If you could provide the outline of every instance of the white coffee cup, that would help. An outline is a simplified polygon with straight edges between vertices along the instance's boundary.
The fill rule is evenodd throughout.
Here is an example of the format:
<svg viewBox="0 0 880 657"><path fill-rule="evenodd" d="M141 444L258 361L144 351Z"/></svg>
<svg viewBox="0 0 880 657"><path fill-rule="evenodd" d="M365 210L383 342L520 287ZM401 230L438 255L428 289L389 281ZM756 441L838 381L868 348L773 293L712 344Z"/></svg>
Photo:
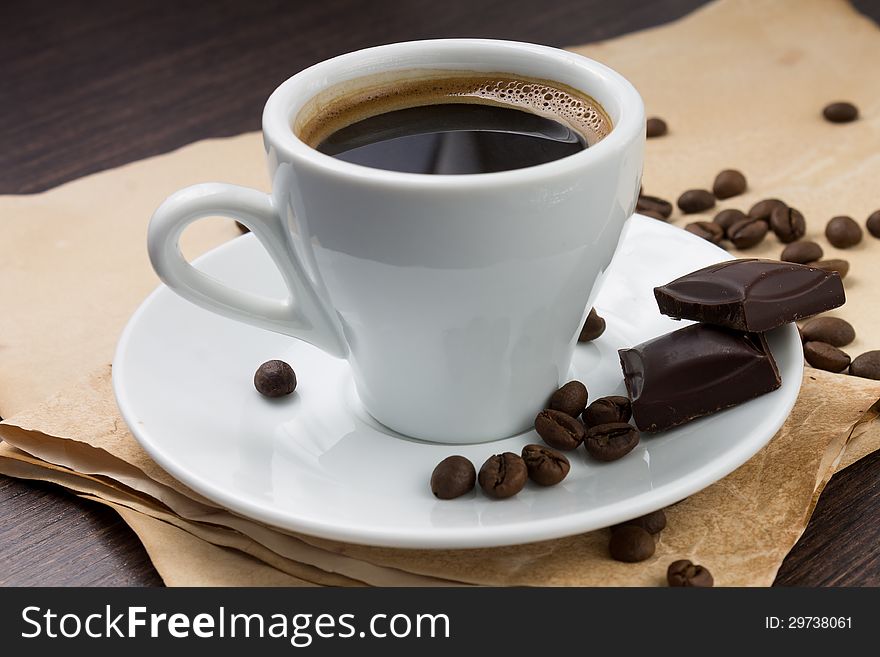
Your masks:
<svg viewBox="0 0 880 657"><path fill-rule="evenodd" d="M596 293L598 280L612 259L625 222L633 212L641 177L646 121L641 97L628 81L604 65L570 52L526 43L470 39L449 39L390 44L347 54L314 65L284 82L271 94L263 112L263 131L272 183L271 195L221 182L196 185L173 194L154 212L147 241L153 266L163 281L184 298L221 315L298 338L350 363L359 396L366 410L381 423L407 436L447 443L473 443L506 437L528 429L557 386L566 380L577 336ZM496 173L465 175L412 174L363 167L322 154L299 139L292 128L303 108L319 94L354 88L380 77L431 75L432 71L498 72L559 82L596 99L614 124L606 138L579 153L541 165ZM286 300L267 299L237 291L196 270L183 258L177 242L188 223L213 214L234 217L250 229L273 258L290 292Z"/></svg>

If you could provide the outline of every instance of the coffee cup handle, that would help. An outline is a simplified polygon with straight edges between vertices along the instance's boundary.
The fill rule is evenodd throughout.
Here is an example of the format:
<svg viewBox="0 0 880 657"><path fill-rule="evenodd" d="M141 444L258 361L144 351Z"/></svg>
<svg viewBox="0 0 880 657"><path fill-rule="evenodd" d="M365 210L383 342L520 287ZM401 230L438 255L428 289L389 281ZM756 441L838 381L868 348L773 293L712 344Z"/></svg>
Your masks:
<svg viewBox="0 0 880 657"><path fill-rule="evenodd" d="M311 281L289 236L288 231L270 196L253 189L223 183L204 183L183 189L169 196L154 213L148 227L148 249L151 262L160 279L180 296L197 305L226 317L304 340L337 357L346 357L348 349L335 313L323 299ZM218 215L232 217L250 229L268 253L281 273L289 293L285 300L266 298L237 290L194 268L184 257L179 246L180 237L189 224L201 218Z"/></svg>

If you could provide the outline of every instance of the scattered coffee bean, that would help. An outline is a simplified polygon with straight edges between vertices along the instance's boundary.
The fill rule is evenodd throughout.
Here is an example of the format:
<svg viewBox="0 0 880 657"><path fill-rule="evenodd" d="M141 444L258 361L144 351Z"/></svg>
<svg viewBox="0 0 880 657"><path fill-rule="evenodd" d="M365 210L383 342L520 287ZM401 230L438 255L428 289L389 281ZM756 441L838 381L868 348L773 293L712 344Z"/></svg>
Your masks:
<svg viewBox="0 0 880 657"><path fill-rule="evenodd" d="M858 119L858 108L850 102L835 102L825 106L822 113L825 119L833 123L847 123Z"/></svg>
<svg viewBox="0 0 880 657"><path fill-rule="evenodd" d="M633 450L640 440L639 432L630 424L620 422L597 425L589 428L583 441L587 452L597 460L605 462L613 461L621 458Z"/></svg>
<svg viewBox="0 0 880 657"><path fill-rule="evenodd" d="M645 515L615 525L611 527L612 532L616 531L625 526L636 526L640 527L653 535L657 534L663 530L667 524L667 519L664 511L661 509Z"/></svg>
<svg viewBox="0 0 880 657"><path fill-rule="evenodd" d="M866 221L866 226L868 231L872 236L876 238L880 238L880 209L870 214Z"/></svg>
<svg viewBox="0 0 880 657"><path fill-rule="evenodd" d="M852 362L850 366L850 374L856 376L869 379L880 380L880 350L873 350L864 353L856 357Z"/></svg>
<svg viewBox="0 0 880 657"><path fill-rule="evenodd" d="M802 340L808 342L816 341L826 343L836 347L842 347L851 343L856 337L855 331L851 324L845 320L835 317L815 317L805 322L801 330Z"/></svg>
<svg viewBox="0 0 880 657"><path fill-rule="evenodd" d="M773 210L779 207L786 207L786 204L782 201L778 199L770 198L758 202L752 206L747 214L749 218L759 219L768 223L772 214Z"/></svg>
<svg viewBox="0 0 880 657"><path fill-rule="evenodd" d="M748 218L731 226L727 233L728 238L734 245L737 249L747 249L755 246L763 240L768 231L768 224L760 219Z"/></svg>
<svg viewBox="0 0 880 657"><path fill-rule="evenodd" d="M578 342L589 342L598 338L604 333L606 326L605 320L597 314L594 308L589 312L578 338Z"/></svg>
<svg viewBox="0 0 880 657"><path fill-rule="evenodd" d="M638 212L644 216L648 217L653 218L660 221L666 222L667 218L655 211L651 210L639 210Z"/></svg>
<svg viewBox="0 0 880 657"><path fill-rule="evenodd" d="M529 478L536 483L542 486L549 486L557 484L565 478L570 470L570 462L564 455L557 451L547 447L535 444L530 444L523 447L521 456L526 465Z"/></svg>
<svg viewBox="0 0 880 657"><path fill-rule="evenodd" d="M287 362L279 360L271 360L260 365L254 376L254 385L257 391L267 397L276 398L290 394L295 390L297 383L295 372Z"/></svg>
<svg viewBox="0 0 880 657"><path fill-rule="evenodd" d="M703 221L691 222L685 226L685 230L714 244L720 243L724 237L724 231L722 227L714 222Z"/></svg>
<svg viewBox="0 0 880 657"><path fill-rule="evenodd" d="M668 568L667 573L667 580L670 587L712 587L714 583L711 573L704 567L700 565L694 564L689 560L679 560L671 563Z"/></svg>
<svg viewBox="0 0 880 657"><path fill-rule="evenodd" d="M557 410L545 409L538 414L535 421L535 429L542 439L550 446L566 451L575 449L583 442L586 430L581 422L572 416Z"/></svg>
<svg viewBox="0 0 880 657"><path fill-rule="evenodd" d="M841 372L847 368L850 364L850 357L843 351L827 343L815 341L809 341L804 344L804 354L806 361L812 366L824 370L837 373Z"/></svg>
<svg viewBox="0 0 880 657"><path fill-rule="evenodd" d="M520 456L510 451L499 455L494 455L488 458L479 471L478 480L481 487L488 496L497 499L509 498L521 491L527 481L528 475L526 464Z"/></svg>
<svg viewBox="0 0 880 657"><path fill-rule="evenodd" d="M237 227L241 233L246 233L250 232L250 229L242 223L238 221L234 221Z"/></svg>
<svg viewBox="0 0 880 657"><path fill-rule="evenodd" d="M678 208L685 214L689 214L701 212L710 209L715 206L715 196L707 190L699 189L692 189L681 194L677 201Z"/></svg>
<svg viewBox="0 0 880 657"><path fill-rule="evenodd" d="M804 217L801 212L794 208L789 207L785 208L781 207L777 207L771 214L770 221L770 227L781 243L790 243L799 239L805 235L806 231L806 225Z"/></svg>
<svg viewBox="0 0 880 657"><path fill-rule="evenodd" d="M658 117L649 117L646 122L646 138L654 138L666 135L668 131L668 127L665 121Z"/></svg>
<svg viewBox="0 0 880 657"><path fill-rule="evenodd" d="M804 264L820 260L824 254L822 248L818 243L811 241L798 241L787 245L783 250L779 260L800 264Z"/></svg>
<svg viewBox="0 0 880 657"><path fill-rule="evenodd" d="M611 533L609 544L609 551L612 558L618 561L630 563L641 562L653 556L656 547L654 537L643 528L631 524Z"/></svg>
<svg viewBox="0 0 880 657"><path fill-rule="evenodd" d="M454 455L446 458L437 465L433 471L430 482L432 492L438 499L454 499L471 491L475 487L476 475L475 468L471 461L463 456Z"/></svg>
<svg viewBox="0 0 880 657"><path fill-rule="evenodd" d="M549 409L560 411L576 418L583 412L586 407L588 399L588 392L584 384L579 381L570 381L558 389L551 397L549 403Z"/></svg>
<svg viewBox="0 0 880 657"><path fill-rule="evenodd" d="M630 401L627 397L621 396L607 396L598 399L591 403L585 410L582 415L583 420L588 427L596 426L601 424L618 423L625 423L629 421L632 414Z"/></svg>
<svg viewBox="0 0 880 657"><path fill-rule="evenodd" d="M848 273L850 266L848 260L838 259L830 259L805 263L809 266L826 271L837 271L841 279L844 279Z"/></svg>
<svg viewBox="0 0 880 657"><path fill-rule="evenodd" d="M666 220L671 216L673 208L671 203L659 197L642 195L638 198L636 207L637 211L644 213L652 211L660 215Z"/></svg>
<svg viewBox="0 0 880 657"><path fill-rule="evenodd" d="M851 247L859 243L862 239L862 230L858 223L850 217L846 216L836 216L829 221L825 230L825 235L829 242L835 247L843 249Z"/></svg>
<svg viewBox="0 0 880 657"><path fill-rule="evenodd" d="M745 219L746 219L746 215L741 211L737 209L727 209L721 211L713 218L713 222L717 223L724 230L726 235L730 227L736 223Z"/></svg>
<svg viewBox="0 0 880 657"><path fill-rule="evenodd" d="M747 189L747 182L745 176L738 170L729 169L721 172L716 176L713 185L713 192L716 198L721 199L727 199L741 194Z"/></svg>

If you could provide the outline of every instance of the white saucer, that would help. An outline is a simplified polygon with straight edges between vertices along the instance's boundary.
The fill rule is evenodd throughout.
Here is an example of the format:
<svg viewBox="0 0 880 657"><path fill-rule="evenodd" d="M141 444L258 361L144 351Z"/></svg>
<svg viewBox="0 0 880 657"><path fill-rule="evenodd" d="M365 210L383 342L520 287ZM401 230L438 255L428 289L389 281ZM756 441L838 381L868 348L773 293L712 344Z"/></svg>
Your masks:
<svg viewBox="0 0 880 657"><path fill-rule="evenodd" d="M195 307L161 285L137 310L122 335L113 366L114 391L124 419L139 442L164 469L197 492L238 513L285 529L328 538L374 545L418 548L485 547L539 541L599 528L669 505L717 481L753 456L781 426L798 396L803 366L801 346L794 325L773 331L768 338L783 379L782 388L742 405L655 436L644 436L639 446L623 459L606 465L589 460L583 449L569 453L572 469L564 483L544 490L531 483L516 497L500 501L490 500L478 490L454 501L437 501L429 490L429 478L435 464L452 453L464 454L478 467L490 454L520 450L524 444L541 441L534 432L472 447L423 443L399 436L371 419L361 408L346 364L303 342L225 319ZM577 348L571 376L587 383L591 399L624 392L617 351L684 325L659 314L651 289L692 270L731 257L720 249L680 229L638 215L630 221L596 304L608 327L600 339ZM249 291L283 295L283 285L270 260L252 234L235 239L199 259L198 268ZM299 378L296 393L281 400L266 400L253 389L252 376L259 363L278 357L292 364Z"/></svg>

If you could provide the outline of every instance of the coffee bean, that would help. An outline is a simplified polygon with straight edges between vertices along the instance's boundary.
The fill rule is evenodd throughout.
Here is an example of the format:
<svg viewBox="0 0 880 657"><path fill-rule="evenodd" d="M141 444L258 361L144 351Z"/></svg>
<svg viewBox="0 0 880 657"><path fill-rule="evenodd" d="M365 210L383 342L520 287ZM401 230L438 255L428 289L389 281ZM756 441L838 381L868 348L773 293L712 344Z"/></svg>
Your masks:
<svg viewBox="0 0 880 657"><path fill-rule="evenodd" d="M864 353L856 357L852 362L850 366L850 374L856 376L869 379L880 380L880 350L873 350Z"/></svg>
<svg viewBox="0 0 880 657"><path fill-rule="evenodd" d="M880 238L880 209L870 214L866 221L866 226L868 231L872 236L876 238Z"/></svg>
<svg viewBox="0 0 880 657"><path fill-rule="evenodd" d="M815 341L827 343L835 347L842 347L851 343L856 337L855 331L851 324L845 320L835 317L816 317L807 321L802 327L802 340L808 342Z"/></svg>
<svg viewBox="0 0 880 657"><path fill-rule="evenodd" d="M777 207L771 214L770 221L770 227L781 243L787 243L793 242L804 236L806 231L806 227L805 220L801 212L794 208L789 207L785 208L781 207Z"/></svg>
<svg viewBox="0 0 880 657"><path fill-rule="evenodd" d="M761 220L769 223L773 210L781 206L786 208L786 204L782 201L774 198L765 199L754 204L747 213L748 217Z"/></svg>
<svg viewBox="0 0 880 657"><path fill-rule="evenodd" d="M721 199L727 199L741 194L747 189L747 182L745 177L739 170L728 169L720 172L716 177L713 184L713 192L716 198Z"/></svg>
<svg viewBox="0 0 880 657"><path fill-rule="evenodd" d="M671 203L661 198L654 196L640 195L637 201L636 210L643 213L653 211L660 215L666 220L671 216L673 208Z"/></svg>
<svg viewBox="0 0 880 657"><path fill-rule="evenodd" d="M753 218L748 218L733 225L728 231L727 236L737 249L747 249L755 246L763 240L768 231L768 224L761 220Z"/></svg>
<svg viewBox="0 0 880 657"><path fill-rule="evenodd" d="M589 428L583 441L587 452L597 460L605 462L613 461L621 458L633 450L639 441L639 432L630 424L620 422L597 425Z"/></svg>
<svg viewBox="0 0 880 657"><path fill-rule="evenodd" d="M693 189L685 192L678 198L677 203L680 210L686 214L698 213L709 209L715 206L715 196L707 190L699 189Z"/></svg>
<svg viewBox="0 0 880 657"><path fill-rule="evenodd" d="M841 279L844 279L848 273L850 266L848 260L838 259L829 259L827 260L816 261L805 263L809 266L831 272L832 271L838 272Z"/></svg>
<svg viewBox="0 0 880 657"><path fill-rule="evenodd" d="M241 233L246 233L250 232L250 229L242 223L238 221L234 221L237 227Z"/></svg>
<svg viewBox="0 0 880 657"><path fill-rule="evenodd" d="M649 117L646 122L646 138L654 138L666 135L668 131L668 127L665 121L658 117Z"/></svg>
<svg viewBox="0 0 880 657"><path fill-rule="evenodd" d="M570 381L558 389L551 397L549 403L549 408L555 410L560 411L576 418L583 412L587 404L588 398L588 392L584 384L579 381Z"/></svg>
<svg viewBox="0 0 880 657"><path fill-rule="evenodd" d="M862 230L858 223L848 216L836 216L829 221L825 230L825 235L829 242L835 247L843 249L851 247L859 243L862 239Z"/></svg>
<svg viewBox="0 0 880 657"><path fill-rule="evenodd" d="M618 561L630 563L640 562L649 559L654 553L656 547L654 537L641 527L629 525L612 532L609 544L609 551L612 558Z"/></svg>
<svg viewBox="0 0 880 657"><path fill-rule="evenodd" d="M597 314L594 308L590 310L578 338L578 342L589 342L599 337L604 333L606 326L605 320Z"/></svg>
<svg viewBox="0 0 880 657"><path fill-rule="evenodd" d="M645 515L615 525L611 527L612 532L616 531L625 526L635 526L640 527L653 535L657 534L663 530L667 524L667 519L664 511L660 509Z"/></svg>
<svg viewBox="0 0 880 657"><path fill-rule="evenodd" d="M437 465L433 471L430 482L432 492L438 499L453 499L465 494L475 488L476 474L475 468L471 461L463 456L454 455L446 458Z"/></svg>
<svg viewBox="0 0 880 657"><path fill-rule="evenodd" d="M731 226L740 221L746 219L746 215L741 211L737 209L727 209L721 211L713 218L713 222L718 224L727 233Z"/></svg>
<svg viewBox="0 0 880 657"><path fill-rule="evenodd" d="M685 226L685 230L714 244L720 243L724 237L724 231L722 227L714 222L703 221L691 222Z"/></svg>
<svg viewBox="0 0 880 657"><path fill-rule="evenodd" d="M639 210L638 212L642 215L648 217L653 218L660 221L666 222L668 219L661 214L653 210Z"/></svg>
<svg viewBox="0 0 880 657"><path fill-rule="evenodd" d="M823 257L824 253L821 247L818 243L811 241L799 241L790 244L784 248L780 257L781 261L803 264L819 260Z"/></svg>
<svg viewBox="0 0 880 657"><path fill-rule="evenodd" d="M825 106L822 113L825 119L833 123L847 123L858 119L858 108L850 102L835 102Z"/></svg>
<svg viewBox="0 0 880 657"><path fill-rule="evenodd" d="M279 360L271 360L260 365L254 376L254 385L257 391L267 397L276 398L290 394L295 390L297 383L295 372L287 362Z"/></svg>
<svg viewBox="0 0 880 657"><path fill-rule="evenodd" d="M582 423L572 416L557 410L545 409L538 414L535 421L535 429L541 438L550 446L566 451L574 449L579 446L584 439L586 431Z"/></svg>
<svg viewBox="0 0 880 657"><path fill-rule="evenodd" d="M542 486L549 486L557 484L565 478L570 470L570 462L564 455L557 451L541 445L530 444L523 447L521 456L526 465L529 478L536 483Z"/></svg>
<svg viewBox="0 0 880 657"><path fill-rule="evenodd" d="M583 420L588 427L596 426L601 424L618 423L625 423L629 421L631 417L631 405L630 401L627 397L619 396L607 396L598 399L591 403L585 410L582 415Z"/></svg>
<svg viewBox="0 0 880 657"><path fill-rule="evenodd" d="M478 479L480 486L489 497L500 499L508 498L520 492L525 485L528 475L526 464L520 456L511 452L507 452L489 457L480 469Z"/></svg>
<svg viewBox="0 0 880 657"><path fill-rule="evenodd" d="M689 560L679 560L671 563L668 568L667 573L667 580L670 587L711 587L715 584L711 573L703 566L694 564Z"/></svg>
<svg viewBox="0 0 880 657"><path fill-rule="evenodd" d="M806 361L812 366L824 370L837 373L841 372L847 368L850 364L850 357L843 351L827 343L815 341L809 341L804 344L804 354Z"/></svg>

